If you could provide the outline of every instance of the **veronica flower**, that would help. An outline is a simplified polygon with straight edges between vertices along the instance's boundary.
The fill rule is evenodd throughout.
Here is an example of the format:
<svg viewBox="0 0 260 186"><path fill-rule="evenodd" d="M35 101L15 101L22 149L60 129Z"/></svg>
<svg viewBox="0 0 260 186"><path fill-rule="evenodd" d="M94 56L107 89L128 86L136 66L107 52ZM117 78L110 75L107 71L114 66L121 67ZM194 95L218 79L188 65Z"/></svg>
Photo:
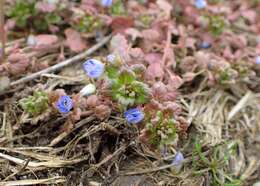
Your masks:
<svg viewBox="0 0 260 186"><path fill-rule="evenodd" d="M101 0L101 5L105 7L110 7L112 5L113 1L114 0Z"/></svg>
<svg viewBox="0 0 260 186"><path fill-rule="evenodd" d="M61 96L58 101L57 100L56 106L60 112L61 113L65 114L69 112L71 111L69 110L71 110L73 106L73 102L71 98L69 96L65 95L63 96Z"/></svg>
<svg viewBox="0 0 260 186"><path fill-rule="evenodd" d="M136 124L143 120L144 119L144 115L142 111L141 111L137 108L133 108L128 110L124 113L124 117L126 118L127 122L132 124Z"/></svg>
<svg viewBox="0 0 260 186"><path fill-rule="evenodd" d="M173 158L172 165L177 166L183 165L182 164L184 160L183 154L181 152L177 152L174 159Z"/></svg>
<svg viewBox="0 0 260 186"><path fill-rule="evenodd" d="M90 59L86 61L83 65L83 67L87 75L91 78L97 78L101 76L103 74L105 65L100 61L95 59Z"/></svg>
<svg viewBox="0 0 260 186"><path fill-rule="evenodd" d="M181 152L177 152L172 162L173 167L172 167L173 169L171 170L178 172L181 170L184 160L183 154Z"/></svg>
<svg viewBox="0 0 260 186"><path fill-rule="evenodd" d="M256 64L259 65L260 65L260 56L257 56L256 59Z"/></svg>
<svg viewBox="0 0 260 186"><path fill-rule="evenodd" d="M202 9L206 7L207 5L207 4L206 0L195 0L195 7L198 9Z"/></svg>
<svg viewBox="0 0 260 186"><path fill-rule="evenodd" d="M211 47L211 43L204 41L198 46L203 49L207 49Z"/></svg>
<svg viewBox="0 0 260 186"><path fill-rule="evenodd" d="M90 83L91 84L86 85L80 92L81 95L84 96L88 96L92 94L96 91L96 86L95 85Z"/></svg>
<svg viewBox="0 0 260 186"><path fill-rule="evenodd" d="M109 54L106 58L109 63L114 64L115 64L116 56L113 54Z"/></svg>

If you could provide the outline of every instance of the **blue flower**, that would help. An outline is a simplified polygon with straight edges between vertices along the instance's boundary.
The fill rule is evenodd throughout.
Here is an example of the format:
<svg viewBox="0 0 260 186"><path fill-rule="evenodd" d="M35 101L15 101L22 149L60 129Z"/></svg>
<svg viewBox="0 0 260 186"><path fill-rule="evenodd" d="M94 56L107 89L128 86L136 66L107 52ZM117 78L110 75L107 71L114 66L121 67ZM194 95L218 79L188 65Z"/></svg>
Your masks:
<svg viewBox="0 0 260 186"><path fill-rule="evenodd" d="M181 166L183 164L184 158L182 153L181 152L177 152L174 159L173 158L172 165L177 166Z"/></svg>
<svg viewBox="0 0 260 186"><path fill-rule="evenodd" d="M113 1L114 0L101 0L101 5L105 7L110 7L112 5Z"/></svg>
<svg viewBox="0 0 260 186"><path fill-rule="evenodd" d="M101 61L94 59L90 59L85 62L84 61L83 67L87 75L91 78L97 78L101 76L103 74L104 70L104 66L105 66Z"/></svg>
<svg viewBox="0 0 260 186"><path fill-rule="evenodd" d="M114 64L115 64L116 56L113 54L109 54L106 58L109 63Z"/></svg>
<svg viewBox="0 0 260 186"><path fill-rule="evenodd" d="M202 9L206 7L207 5L207 4L206 0L195 0L195 7L198 9Z"/></svg>
<svg viewBox="0 0 260 186"><path fill-rule="evenodd" d="M257 56L256 59L256 64L259 65L260 65L260 56Z"/></svg>
<svg viewBox="0 0 260 186"><path fill-rule="evenodd" d="M201 43L200 43L199 47L203 49L207 49L211 47L211 43L204 41Z"/></svg>
<svg viewBox="0 0 260 186"><path fill-rule="evenodd" d="M61 96L58 101L57 100L56 106L60 112L61 113L65 114L69 112L71 111L69 110L71 110L73 106L73 102L71 98L69 96L65 95L63 96Z"/></svg>
<svg viewBox="0 0 260 186"><path fill-rule="evenodd" d="M124 114L125 119L126 117L127 122L131 123L132 124L136 124L138 123L144 119L144 115L142 111L141 112L138 108L135 108L127 110Z"/></svg>

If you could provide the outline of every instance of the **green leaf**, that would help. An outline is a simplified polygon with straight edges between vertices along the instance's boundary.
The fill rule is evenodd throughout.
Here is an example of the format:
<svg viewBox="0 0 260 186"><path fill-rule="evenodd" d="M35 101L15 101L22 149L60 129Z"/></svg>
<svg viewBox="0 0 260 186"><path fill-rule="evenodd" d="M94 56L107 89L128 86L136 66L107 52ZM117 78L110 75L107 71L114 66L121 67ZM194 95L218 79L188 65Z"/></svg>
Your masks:
<svg viewBox="0 0 260 186"><path fill-rule="evenodd" d="M62 18L60 16L53 13L50 13L45 16L45 20L46 20L48 24L60 24L62 22Z"/></svg>
<svg viewBox="0 0 260 186"><path fill-rule="evenodd" d="M118 77L118 73L119 69L116 67L112 65L108 65L107 67L106 65L106 71L108 78L112 79L116 79Z"/></svg>
<svg viewBox="0 0 260 186"><path fill-rule="evenodd" d="M29 96L20 100L19 103L25 112L29 113L29 114L34 116L38 115L42 113L46 110L47 110L48 106L48 97L47 93L46 93L42 91L35 91L33 95L34 96Z"/></svg>
<svg viewBox="0 0 260 186"><path fill-rule="evenodd" d="M118 79L118 83L123 85L130 84L135 80L135 75L133 73L126 70L122 71L119 75Z"/></svg>

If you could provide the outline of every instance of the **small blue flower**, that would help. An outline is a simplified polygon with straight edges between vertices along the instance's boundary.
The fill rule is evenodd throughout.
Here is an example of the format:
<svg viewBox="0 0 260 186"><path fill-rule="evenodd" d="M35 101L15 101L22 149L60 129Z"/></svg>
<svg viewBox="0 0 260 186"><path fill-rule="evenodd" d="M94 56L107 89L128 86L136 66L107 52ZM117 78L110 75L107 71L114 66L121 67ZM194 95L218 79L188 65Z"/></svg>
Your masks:
<svg viewBox="0 0 260 186"><path fill-rule="evenodd" d="M259 65L260 65L260 56L257 56L256 59L256 64Z"/></svg>
<svg viewBox="0 0 260 186"><path fill-rule="evenodd" d="M207 4L206 0L195 0L195 7L198 9L202 9L206 7L207 5Z"/></svg>
<svg viewBox="0 0 260 186"><path fill-rule="evenodd" d="M105 65L100 61L95 59L90 59L86 61L83 65L83 67L87 75L91 78L97 78L101 76L103 74Z"/></svg>
<svg viewBox="0 0 260 186"><path fill-rule="evenodd" d="M200 43L199 47L203 49L207 49L211 47L211 43L204 41L201 43Z"/></svg>
<svg viewBox="0 0 260 186"><path fill-rule="evenodd" d="M174 159L173 158L172 165L177 166L181 166L183 164L184 158L182 153L181 152L177 152Z"/></svg>
<svg viewBox="0 0 260 186"><path fill-rule="evenodd" d="M65 114L69 112L71 111L69 110L71 110L73 106L73 102L71 98L69 96L65 95L63 96L61 96L58 101L57 100L56 106L60 112L61 113Z"/></svg>
<svg viewBox="0 0 260 186"><path fill-rule="evenodd" d="M112 5L113 1L114 0L101 0L101 5L105 7L110 7Z"/></svg>
<svg viewBox="0 0 260 186"><path fill-rule="evenodd" d="M106 58L109 63L114 64L116 59L116 56L113 54L109 54Z"/></svg>
<svg viewBox="0 0 260 186"><path fill-rule="evenodd" d="M136 124L138 123L144 119L144 115L142 111L141 112L138 108L135 108L127 110L124 114L125 119L126 117L127 122L131 123L132 124Z"/></svg>

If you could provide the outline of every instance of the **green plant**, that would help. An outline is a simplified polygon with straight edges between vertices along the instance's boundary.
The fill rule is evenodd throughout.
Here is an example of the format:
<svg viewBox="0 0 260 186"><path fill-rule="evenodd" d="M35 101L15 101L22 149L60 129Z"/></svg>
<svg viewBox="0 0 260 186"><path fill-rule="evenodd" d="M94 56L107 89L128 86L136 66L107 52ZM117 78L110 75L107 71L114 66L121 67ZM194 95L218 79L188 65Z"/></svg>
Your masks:
<svg viewBox="0 0 260 186"><path fill-rule="evenodd" d="M119 72L117 67L112 65L108 65L110 66L106 67L106 71L107 75L111 82L111 94L113 99L117 101L124 109L128 106L132 106L136 104L143 104L147 102L149 98L149 90L148 86L144 83L140 81L138 81L134 72L130 71L129 71L125 69Z"/></svg>
<svg viewBox="0 0 260 186"><path fill-rule="evenodd" d="M233 178L233 177L228 171L228 162L230 158L236 149L236 145L229 146L227 145L220 145L213 148L212 153L211 151L207 157L202 151L202 147L200 143L196 141L195 144L194 150L192 154L192 158L193 158L192 164L194 172L194 174L198 175L199 174L208 173L211 177L211 185L216 186L238 186L242 183L239 179ZM198 159L195 159L195 156L198 156Z"/></svg>
<svg viewBox="0 0 260 186"><path fill-rule="evenodd" d="M47 110L48 106L48 94L46 92L40 91L35 91L32 96L28 96L27 98L22 98L24 99L19 100L19 104L20 104L24 111L32 116L36 116L42 113Z"/></svg>
<svg viewBox="0 0 260 186"><path fill-rule="evenodd" d="M118 0L116 1L115 1L111 7L110 12L112 15L116 15L120 16L121 15L126 15L126 12L123 2L124 1Z"/></svg>
<svg viewBox="0 0 260 186"><path fill-rule="evenodd" d="M36 30L40 31L44 31L48 29L49 25L54 25L52 24L58 25L62 24L62 18L59 14L59 11L63 11L61 9L54 12L50 12L46 13L42 12L39 12L36 7L36 2L38 1L32 0L17 0L19 1L15 1L15 3L6 13L8 17L12 18L16 22L16 26L20 28L24 28L31 27Z"/></svg>
<svg viewBox="0 0 260 186"><path fill-rule="evenodd" d="M225 23L224 19L220 16L214 15L216 16L211 16L207 17L209 18L209 29L211 33L215 36L219 36L223 32L225 27Z"/></svg>
<svg viewBox="0 0 260 186"><path fill-rule="evenodd" d="M146 128L148 131L149 135L149 140L152 145L161 147L163 146L172 144L176 138L177 134L176 122L175 121L168 113L164 113L160 111L157 111L156 116L156 118L151 121L151 120L146 124Z"/></svg>
<svg viewBox="0 0 260 186"><path fill-rule="evenodd" d="M218 71L217 78L218 82L223 85L224 84L235 83L236 79L238 75L238 72L235 70L231 68L224 68L226 69L222 69Z"/></svg>
<svg viewBox="0 0 260 186"><path fill-rule="evenodd" d="M16 0L14 6L11 7L9 11L6 12L7 16L10 17L16 21L16 25L19 27L26 27L28 23L28 19L36 15L35 5L35 1L21 0Z"/></svg>
<svg viewBox="0 0 260 186"><path fill-rule="evenodd" d="M80 18L79 22L74 26L79 32L91 32L95 31L95 30L100 28L102 25L102 21L97 17L90 15L85 15L84 17Z"/></svg>

